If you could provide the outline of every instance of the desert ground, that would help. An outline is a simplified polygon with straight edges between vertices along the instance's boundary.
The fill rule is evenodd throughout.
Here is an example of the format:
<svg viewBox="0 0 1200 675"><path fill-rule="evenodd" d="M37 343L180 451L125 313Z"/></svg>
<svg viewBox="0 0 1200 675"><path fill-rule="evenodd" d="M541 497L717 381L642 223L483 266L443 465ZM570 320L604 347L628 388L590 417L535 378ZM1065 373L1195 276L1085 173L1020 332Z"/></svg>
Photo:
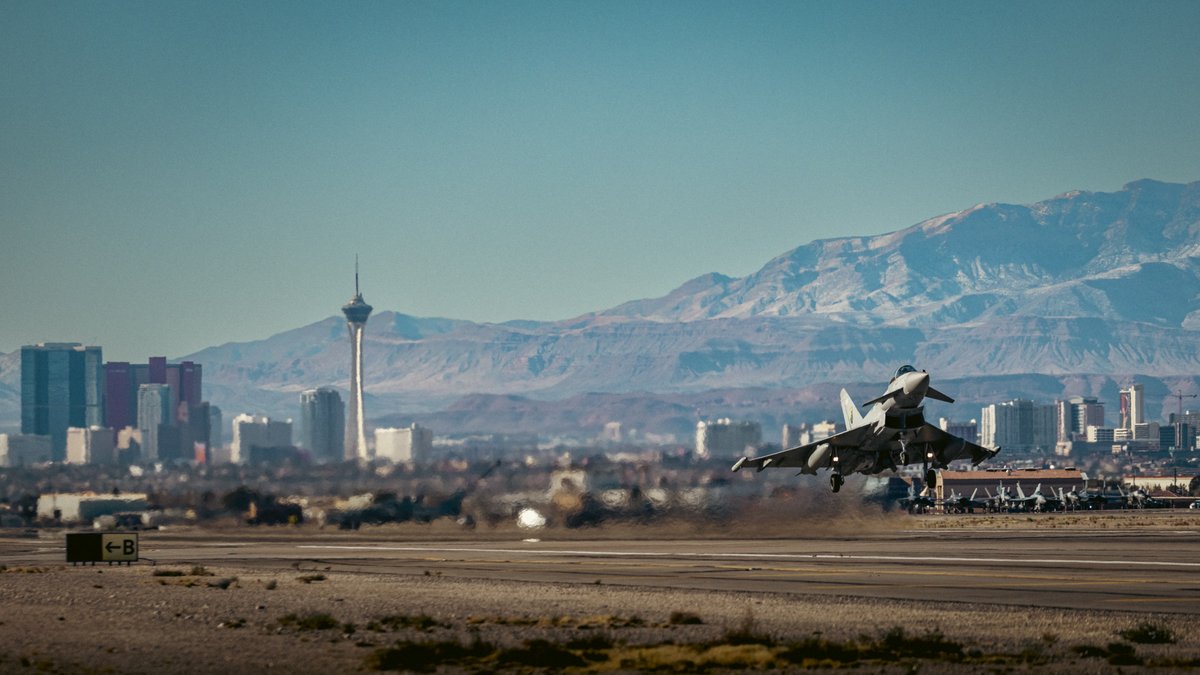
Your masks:
<svg viewBox="0 0 1200 675"><path fill-rule="evenodd" d="M322 673L386 670L441 671L780 671L835 667L868 672L1175 671L1200 667L1200 519L1188 513L1144 513L889 517L772 533L766 528L669 528L603 527L579 531L502 529L464 533L449 523L379 527L348 533L312 528L184 528L140 533L142 561L130 566L72 566L64 563L64 531L13 532L0 540L0 672L236 673L255 672Z"/></svg>

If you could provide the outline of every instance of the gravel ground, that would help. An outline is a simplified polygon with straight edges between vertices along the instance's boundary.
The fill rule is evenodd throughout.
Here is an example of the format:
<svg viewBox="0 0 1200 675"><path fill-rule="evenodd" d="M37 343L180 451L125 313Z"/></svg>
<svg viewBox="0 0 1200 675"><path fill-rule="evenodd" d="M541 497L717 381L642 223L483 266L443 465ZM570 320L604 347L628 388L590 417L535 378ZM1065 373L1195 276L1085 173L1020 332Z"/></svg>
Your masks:
<svg viewBox="0 0 1200 675"><path fill-rule="evenodd" d="M535 638L561 642L597 635L628 644L719 642L740 628L788 642L819 635L834 640L876 637L899 625L911 636L937 631L979 655L1008 654L995 665L914 662L858 665L867 671L906 671L915 664L925 672L1043 670L1082 672L1116 672L1103 658L1082 658L1070 649L1080 645L1105 645L1119 640L1117 632L1146 620L1171 629L1178 639L1174 645L1136 645L1138 656L1160 662L1200 658L1200 631L1190 617L817 597L654 589L601 585L537 584L424 576L385 575L285 568L272 570L209 566L209 576L192 576L190 566L74 567L56 565L40 567L11 567L0 573L0 672L246 673L251 672L328 673L364 671L370 653L399 641L482 640L513 648ZM302 617L327 613L337 627L307 630L286 621L289 615ZM703 623L677 626L683 612L696 615ZM155 576L166 570L184 572L185 576Z"/></svg>

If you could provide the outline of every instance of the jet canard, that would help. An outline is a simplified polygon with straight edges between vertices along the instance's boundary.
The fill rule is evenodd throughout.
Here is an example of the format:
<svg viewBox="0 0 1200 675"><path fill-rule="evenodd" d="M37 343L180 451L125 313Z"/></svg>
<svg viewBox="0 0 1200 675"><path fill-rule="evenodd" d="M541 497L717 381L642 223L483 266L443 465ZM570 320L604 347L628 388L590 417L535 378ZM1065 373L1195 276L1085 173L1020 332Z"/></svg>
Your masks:
<svg viewBox="0 0 1200 675"><path fill-rule="evenodd" d="M975 465L996 455L1000 449L989 449L948 433L925 422L923 404L926 397L953 404L953 399L930 385L928 373L905 364L899 368L889 382L884 394L865 403L871 408L864 416L845 390L840 395L846 430L828 438L760 457L742 457L731 467L735 472L748 466L760 470L773 467L799 469L800 474L816 474L819 469L831 469L830 483L834 492L840 491L845 475L854 473L875 474L904 465L921 464L925 469L926 485L933 484L933 470L947 466L953 460L968 459Z"/></svg>

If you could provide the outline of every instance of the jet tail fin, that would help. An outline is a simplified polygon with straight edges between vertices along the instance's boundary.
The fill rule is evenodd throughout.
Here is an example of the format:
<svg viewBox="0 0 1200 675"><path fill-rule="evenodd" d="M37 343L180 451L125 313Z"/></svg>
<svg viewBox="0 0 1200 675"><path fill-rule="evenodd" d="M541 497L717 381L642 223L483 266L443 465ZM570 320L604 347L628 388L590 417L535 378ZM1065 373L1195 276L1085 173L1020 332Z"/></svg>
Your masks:
<svg viewBox="0 0 1200 675"><path fill-rule="evenodd" d="M841 405L845 423L847 429L853 428L862 418L856 405L845 389L842 389L840 396Z"/></svg>

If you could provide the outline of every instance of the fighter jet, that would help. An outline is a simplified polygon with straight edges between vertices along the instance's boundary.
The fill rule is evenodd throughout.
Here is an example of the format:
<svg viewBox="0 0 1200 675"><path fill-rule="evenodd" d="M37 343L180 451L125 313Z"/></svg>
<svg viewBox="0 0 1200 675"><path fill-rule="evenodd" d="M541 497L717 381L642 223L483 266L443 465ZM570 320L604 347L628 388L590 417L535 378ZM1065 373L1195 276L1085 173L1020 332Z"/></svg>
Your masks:
<svg viewBox="0 0 1200 675"><path fill-rule="evenodd" d="M1006 501L1008 511L1029 511L1042 512L1063 510L1063 499L1052 495L1047 496L1042 493L1041 484L1037 485L1033 493L1026 495L1018 482L1016 486L1016 496L1008 495Z"/></svg>
<svg viewBox="0 0 1200 675"><path fill-rule="evenodd" d="M1078 490L1072 489L1064 494L1060 487L1060 498L1067 509L1074 510L1083 509L1092 510L1114 508L1125 508L1128 504L1127 499L1124 493L1116 494L1108 494L1089 491L1085 485Z"/></svg>
<svg viewBox="0 0 1200 675"><path fill-rule="evenodd" d="M1135 487L1133 490L1125 494L1126 503L1129 508L1136 508L1140 509L1151 508L1164 508L1168 506L1166 502L1152 497L1143 487Z"/></svg>
<svg viewBox="0 0 1200 675"><path fill-rule="evenodd" d="M910 513L922 513L938 505L937 501L934 497L930 496L928 487L922 489L920 493L916 493L914 488L911 484L908 488L907 497L898 500L898 504Z"/></svg>
<svg viewBox="0 0 1200 675"><path fill-rule="evenodd" d="M816 474L818 469L831 469L830 484L835 493L844 485L844 476L852 473L875 474L907 464L921 464L925 471L926 485L934 485L936 468L944 468L953 460L970 459L974 466L996 455L1000 448L992 450L964 440L925 422L922 405L926 397L953 404L953 399L930 386L928 373L904 364L890 381L884 394L865 403L872 408L863 416L844 388L841 392L841 402L847 430L825 439L761 457L741 457L731 468L735 472L745 467L753 467L760 471L769 467L798 468L800 474Z"/></svg>
<svg viewBox="0 0 1200 675"><path fill-rule="evenodd" d="M975 488L969 497L958 493L953 489L950 496L942 500L941 505L946 512L963 513L974 513L976 508L983 510L990 508L993 502L989 499L977 498L978 488Z"/></svg>

